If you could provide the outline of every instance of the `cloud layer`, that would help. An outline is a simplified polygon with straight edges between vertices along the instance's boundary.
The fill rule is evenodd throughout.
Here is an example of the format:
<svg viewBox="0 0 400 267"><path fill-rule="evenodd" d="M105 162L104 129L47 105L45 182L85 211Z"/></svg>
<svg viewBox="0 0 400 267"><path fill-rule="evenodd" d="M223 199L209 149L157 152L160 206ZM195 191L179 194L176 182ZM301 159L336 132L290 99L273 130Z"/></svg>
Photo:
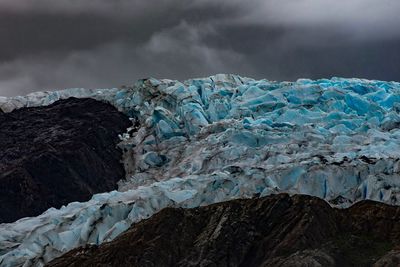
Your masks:
<svg viewBox="0 0 400 267"><path fill-rule="evenodd" d="M227 0L216 1L206 0L185 1L181 0L117 0L113 1L103 0L80 1L74 0L2 0L0 6L0 95L16 95L38 90L58 89L70 87L117 87L124 84L131 84L138 78L150 77L182 79L219 73L236 73L247 76L280 80L292 80L301 77L315 78L337 76L390 80L400 80L400 32L398 28L400 17L396 14L400 7L400 2L396 0L350 0L341 2L330 0L253 0L249 1Z"/></svg>

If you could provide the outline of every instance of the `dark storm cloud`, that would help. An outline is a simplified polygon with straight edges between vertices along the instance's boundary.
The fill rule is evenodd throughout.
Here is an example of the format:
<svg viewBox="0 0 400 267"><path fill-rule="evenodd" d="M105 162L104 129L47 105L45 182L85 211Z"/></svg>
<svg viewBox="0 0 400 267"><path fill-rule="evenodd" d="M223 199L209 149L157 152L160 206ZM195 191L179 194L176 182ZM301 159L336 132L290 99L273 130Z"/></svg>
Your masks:
<svg viewBox="0 0 400 267"><path fill-rule="evenodd" d="M46 0L30 0L4 1L0 3L0 36L5 37L0 40L0 60L10 60L28 54L34 54L46 52L91 49L99 45L116 41L130 42L137 45L147 40L155 33L175 26L185 19L194 24L220 17L226 12L235 11L227 9L223 10L212 5L194 8L190 6L180 6L175 3L179 1L169 1L169 5L162 1L144 4L146 1L115 1L99 0L83 1L61 0L54 1Z"/></svg>
<svg viewBox="0 0 400 267"><path fill-rule="evenodd" d="M357 77L388 80L400 80L400 32L397 28L400 23L400 16L396 15L400 7L400 0L350 0L343 2L328 0L258 0L248 1L226 0L219 1L203 0L186 1L180 0L79 0L2 0L0 6L0 95L15 95L43 89L58 89L70 87L113 87L132 83L137 79L149 76L178 79L222 73L236 73L257 78L292 80L301 77L315 78L336 76Z"/></svg>

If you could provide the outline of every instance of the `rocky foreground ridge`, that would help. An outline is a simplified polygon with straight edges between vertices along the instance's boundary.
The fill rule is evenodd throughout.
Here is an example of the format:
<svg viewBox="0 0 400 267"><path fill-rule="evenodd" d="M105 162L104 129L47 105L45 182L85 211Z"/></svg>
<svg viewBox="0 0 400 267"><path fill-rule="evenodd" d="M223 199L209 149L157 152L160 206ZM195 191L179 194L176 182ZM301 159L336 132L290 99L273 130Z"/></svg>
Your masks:
<svg viewBox="0 0 400 267"><path fill-rule="evenodd" d="M102 266L252 266L359 266L400 266L400 208L371 201L362 201L347 209L335 209L319 198L302 195L289 196L285 194L247 200L235 200L193 209L181 209L167 208L148 219L135 224L127 231L113 241L99 246L90 246L76 249L51 262L47 266L57 267Z"/></svg>

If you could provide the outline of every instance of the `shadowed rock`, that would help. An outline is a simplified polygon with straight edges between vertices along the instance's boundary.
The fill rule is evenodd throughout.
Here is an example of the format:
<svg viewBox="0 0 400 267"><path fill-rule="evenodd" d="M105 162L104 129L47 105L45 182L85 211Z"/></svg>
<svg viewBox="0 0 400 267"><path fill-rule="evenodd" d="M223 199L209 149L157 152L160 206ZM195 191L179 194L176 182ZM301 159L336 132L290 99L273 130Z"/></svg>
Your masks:
<svg viewBox="0 0 400 267"><path fill-rule="evenodd" d="M131 123L127 117L108 104L90 99L83 99L69 98L45 107L24 108L8 113L0 113L0 222L11 222L23 217L37 215L51 207L58 207L73 201L86 201L95 193L116 189L116 182L124 176L124 169L120 162L122 153L116 146L119 141L118 134L124 132Z"/></svg>

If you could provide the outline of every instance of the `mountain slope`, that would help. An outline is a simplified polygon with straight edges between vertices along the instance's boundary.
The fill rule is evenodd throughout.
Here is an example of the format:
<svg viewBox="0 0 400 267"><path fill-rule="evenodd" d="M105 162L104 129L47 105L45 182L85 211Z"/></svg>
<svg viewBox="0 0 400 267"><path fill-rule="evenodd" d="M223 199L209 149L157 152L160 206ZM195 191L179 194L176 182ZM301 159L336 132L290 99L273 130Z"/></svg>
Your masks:
<svg viewBox="0 0 400 267"><path fill-rule="evenodd" d="M74 202L58 209L51 209L36 217L28 218L9 224L0 224L0 264L11 266L39 266L77 247L88 244L101 244L112 240L132 225L151 216L166 207L192 208L234 199L282 193L314 195L325 200L335 207L345 208L361 200L369 199L395 205L400 205L400 83L370 80L337 78L316 80L300 79L294 82L279 82L267 80L256 80L235 75L216 75L212 77L182 81L149 79L139 80L135 85L118 89L69 89L61 91L34 93L24 97L0 98L0 108L5 112L29 106L42 106L73 96L81 98L88 97L107 102L128 116L138 120L136 125L125 132L118 146L123 148L122 158L128 179L120 178L118 190L95 195L87 202Z"/></svg>
<svg viewBox="0 0 400 267"><path fill-rule="evenodd" d="M124 132L131 124L127 117L108 104L90 99L82 99L70 98L45 107L27 108L16 110L10 113L0 113L0 222L11 222L23 217L38 215L49 208L54 207L58 208L73 201L87 201L93 194L116 189L116 182L124 176L123 166L120 162L122 153L116 146L119 141L118 134Z"/></svg>
<svg viewBox="0 0 400 267"><path fill-rule="evenodd" d="M235 200L193 209L179 209L167 208L148 219L133 225L129 230L113 241L102 245L76 249L49 263L51 267L74 266L370 266L381 258L381 262L395 259L396 253L389 253L395 246L400 244L400 208L369 201L360 202L347 209L333 209L324 201L318 198L301 195L289 196L284 194L248 200Z"/></svg>

